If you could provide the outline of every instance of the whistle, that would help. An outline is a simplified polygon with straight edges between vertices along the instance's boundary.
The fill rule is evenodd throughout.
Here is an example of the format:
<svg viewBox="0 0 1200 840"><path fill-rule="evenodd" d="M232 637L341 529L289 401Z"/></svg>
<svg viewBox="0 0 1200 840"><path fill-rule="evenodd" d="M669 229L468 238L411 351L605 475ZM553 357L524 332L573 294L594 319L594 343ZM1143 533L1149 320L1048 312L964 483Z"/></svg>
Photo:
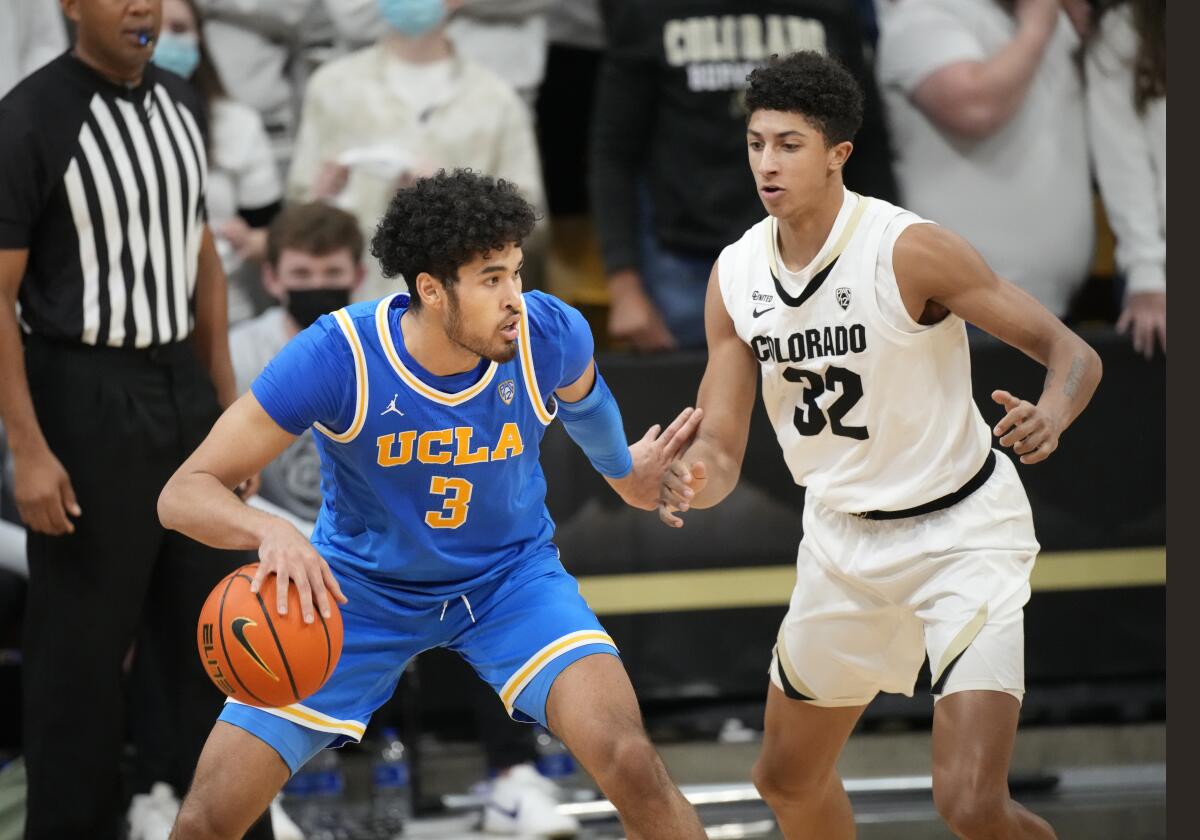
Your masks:
<svg viewBox="0 0 1200 840"><path fill-rule="evenodd" d="M151 38L146 32L141 32L138 39L139 45L144 46L151 42Z"/></svg>

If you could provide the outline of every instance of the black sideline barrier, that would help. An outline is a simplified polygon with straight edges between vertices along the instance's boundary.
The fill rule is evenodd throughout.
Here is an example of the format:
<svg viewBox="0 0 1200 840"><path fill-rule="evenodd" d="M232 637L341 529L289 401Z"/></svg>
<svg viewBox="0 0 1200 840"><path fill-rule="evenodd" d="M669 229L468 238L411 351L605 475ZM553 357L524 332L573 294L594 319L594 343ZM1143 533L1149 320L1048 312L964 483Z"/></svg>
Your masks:
<svg viewBox="0 0 1200 840"><path fill-rule="evenodd" d="M703 701L734 703L762 701L770 652L791 586L787 572L802 534L803 489L793 484L760 401L756 404L739 488L717 508L687 514L684 529L668 529L652 514L624 507L557 423L548 431L541 454L563 563L581 582L586 596L591 582L611 581L603 606L594 604L618 646L640 696L649 711ZM1046 569L1057 582L1036 590L1026 610L1027 714L1038 714L1035 699L1046 698L1065 715L1100 717L1123 714L1128 685L1148 687L1151 698L1159 698L1165 675L1165 609L1163 548L1165 541L1165 360L1145 361L1108 327L1080 331L1104 359L1104 379L1087 412L1066 432L1056 453L1044 464L1018 467L1032 504ZM705 362L703 353L647 357L609 353L598 362L621 406L631 441L655 423L666 423L694 400ZM620 604L641 602L639 578L669 591L672 571L745 569L747 579L765 569L782 575L777 602L762 606L720 606L659 612ZM989 395L998 387L1034 401L1040 393L1045 370L1022 354L981 333L972 334L972 369L975 398L990 425L1004 415ZM430 723L470 714L457 708L457 688L469 675L448 657L433 655L422 659L426 697L421 701ZM928 700L880 700L872 715L928 714ZM908 410L922 412L920 395L914 394ZM736 573L727 586L736 603ZM1152 699L1150 715L1157 715L1160 700ZM1133 716L1146 713L1144 701Z"/></svg>

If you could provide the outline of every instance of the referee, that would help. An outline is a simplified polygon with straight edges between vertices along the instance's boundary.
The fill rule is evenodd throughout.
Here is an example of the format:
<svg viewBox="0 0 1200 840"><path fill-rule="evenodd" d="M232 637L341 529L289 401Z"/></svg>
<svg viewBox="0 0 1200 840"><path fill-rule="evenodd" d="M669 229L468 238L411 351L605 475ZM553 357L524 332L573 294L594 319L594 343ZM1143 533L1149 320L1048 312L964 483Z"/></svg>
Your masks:
<svg viewBox="0 0 1200 840"><path fill-rule="evenodd" d="M223 698L207 680L195 650L195 621L207 592L246 555L211 550L160 528L155 512L158 491L236 395L227 342L225 280L204 215L206 171L204 109L198 95L181 79L148 63L160 26L161 0L62 0L77 29L77 44L0 99L0 411L15 459L15 500L28 529L29 588L24 635L24 746L28 780L26 838L118 838L122 799L120 764L123 739L122 662L142 620L158 644L147 646L169 694L174 763L170 780L181 794ZM250 836L271 837L265 819Z"/></svg>

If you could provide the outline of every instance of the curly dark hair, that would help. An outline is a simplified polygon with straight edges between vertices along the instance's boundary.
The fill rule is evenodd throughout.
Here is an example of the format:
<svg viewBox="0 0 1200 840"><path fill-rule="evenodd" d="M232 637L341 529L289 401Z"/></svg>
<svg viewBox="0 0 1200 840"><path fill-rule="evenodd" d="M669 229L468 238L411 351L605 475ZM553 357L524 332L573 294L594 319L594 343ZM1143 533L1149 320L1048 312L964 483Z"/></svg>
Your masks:
<svg viewBox="0 0 1200 840"><path fill-rule="evenodd" d="M458 268L480 255L501 250L512 244L518 244L530 234L536 221L535 209L520 195L515 185L503 179L494 179L467 169L456 169L450 172L443 169L433 176L422 179L395 194L371 241L371 253L379 260L385 277L401 276L411 285L421 272L427 272L448 288L458 281ZM420 296L412 294L410 307L420 307Z"/></svg>
<svg viewBox="0 0 1200 840"><path fill-rule="evenodd" d="M862 123L864 106L862 89L852 74L837 60L812 51L802 51L782 57L772 56L768 64L752 71L748 78L749 86L744 99L747 119L759 110L773 110L800 114L822 133L828 146L853 139Z"/></svg>

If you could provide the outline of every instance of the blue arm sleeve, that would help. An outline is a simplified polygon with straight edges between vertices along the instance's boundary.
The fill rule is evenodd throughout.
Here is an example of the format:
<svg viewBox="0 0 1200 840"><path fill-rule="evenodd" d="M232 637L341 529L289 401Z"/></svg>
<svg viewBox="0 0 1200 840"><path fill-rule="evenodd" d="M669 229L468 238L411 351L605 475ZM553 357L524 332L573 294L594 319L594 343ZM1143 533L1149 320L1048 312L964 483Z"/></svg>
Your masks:
<svg viewBox="0 0 1200 840"><path fill-rule="evenodd" d="M334 431L341 431L349 427L353 420L355 404L356 375L350 346L333 316L326 315L294 338L282 349L251 384L251 390L264 409L280 427L294 435L300 435L318 421Z"/></svg>
<svg viewBox="0 0 1200 840"><path fill-rule="evenodd" d="M612 478L619 478L629 474L633 465L618 405L597 367L593 387L589 394L578 402L570 403L560 400L558 413L568 434L582 449L598 472Z"/></svg>

